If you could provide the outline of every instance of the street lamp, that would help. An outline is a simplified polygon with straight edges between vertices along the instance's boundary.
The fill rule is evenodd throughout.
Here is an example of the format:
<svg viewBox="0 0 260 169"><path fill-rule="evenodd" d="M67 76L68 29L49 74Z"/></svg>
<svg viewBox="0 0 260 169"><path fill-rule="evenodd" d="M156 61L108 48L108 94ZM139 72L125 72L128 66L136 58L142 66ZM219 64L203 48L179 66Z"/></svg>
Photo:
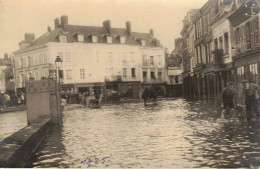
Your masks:
<svg viewBox="0 0 260 169"><path fill-rule="evenodd" d="M56 75L58 84L59 82L60 84L60 77L59 79L60 75L59 72L60 74L59 70L61 69L62 63L62 58L61 60L60 56L57 56L56 60L55 58L55 64L57 72Z"/></svg>
<svg viewBox="0 0 260 169"><path fill-rule="evenodd" d="M60 90L60 79L59 72L61 68L62 64L62 58L61 60L60 56L57 56L56 60L55 58L56 73L57 87L56 91L57 95L56 94L57 102L57 110L59 122L61 119L61 106L60 108L61 104L60 92L59 88Z"/></svg>
<svg viewBox="0 0 260 169"><path fill-rule="evenodd" d="M257 12L258 14L260 6L258 2L259 1L254 1L257 3L252 2L252 4L249 4L249 1L245 3L245 7L250 9L250 13L245 13L246 16L252 16L256 15Z"/></svg>
<svg viewBox="0 0 260 169"><path fill-rule="evenodd" d="M60 69L62 65L62 61L63 62L61 58L59 57L61 56L57 56L57 58L55 60L55 65L57 69Z"/></svg>

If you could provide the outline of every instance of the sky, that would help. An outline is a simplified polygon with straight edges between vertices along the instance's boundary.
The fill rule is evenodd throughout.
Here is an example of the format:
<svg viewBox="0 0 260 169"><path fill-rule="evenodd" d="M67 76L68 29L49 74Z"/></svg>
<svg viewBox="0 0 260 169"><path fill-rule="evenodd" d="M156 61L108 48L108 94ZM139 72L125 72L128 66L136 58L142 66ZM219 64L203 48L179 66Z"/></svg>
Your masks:
<svg viewBox="0 0 260 169"><path fill-rule="evenodd" d="M47 27L50 26L53 30L54 26L54 19L63 15L67 15L69 24L74 25L97 26L102 26L103 21L109 19L111 22L111 26L115 28L125 28L125 22L130 20L133 33L134 32L138 32L149 33L150 28L154 30L154 36L159 39L163 46L168 48L168 52L171 52L174 48L174 39L181 37L180 32L182 28L182 21L186 14L191 9L200 9L207 0L0 0L0 58L3 58L5 52L9 54L19 49L19 44L24 38L24 33L35 33L36 38L47 32Z"/></svg>

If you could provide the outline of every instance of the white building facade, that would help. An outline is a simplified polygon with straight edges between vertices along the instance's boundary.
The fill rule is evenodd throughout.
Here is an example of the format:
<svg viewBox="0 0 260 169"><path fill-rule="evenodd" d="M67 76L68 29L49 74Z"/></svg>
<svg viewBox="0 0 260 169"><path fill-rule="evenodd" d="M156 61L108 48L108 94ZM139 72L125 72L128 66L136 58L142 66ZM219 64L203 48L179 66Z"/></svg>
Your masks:
<svg viewBox="0 0 260 169"><path fill-rule="evenodd" d="M15 58L15 88L24 88L27 80L32 79L38 80L50 77L50 71L55 69L55 60L58 55L63 60L62 65L63 78L61 79L62 85L62 89L66 92L80 93L89 91L89 88L107 89L112 89L124 94L131 89L131 97L136 98L140 98L144 85L148 84L152 85L163 84L166 80L164 48L160 44L158 40L153 37L153 32L151 29L150 33L139 33L131 32L131 26L130 22L126 22L126 29L116 28L111 28L111 24L109 20L103 22L103 27L68 25L68 16L62 16L59 24L59 19L55 19L55 29L51 31L48 27L48 32L36 39L33 34L25 34L25 40L20 43L20 49L14 52Z"/></svg>

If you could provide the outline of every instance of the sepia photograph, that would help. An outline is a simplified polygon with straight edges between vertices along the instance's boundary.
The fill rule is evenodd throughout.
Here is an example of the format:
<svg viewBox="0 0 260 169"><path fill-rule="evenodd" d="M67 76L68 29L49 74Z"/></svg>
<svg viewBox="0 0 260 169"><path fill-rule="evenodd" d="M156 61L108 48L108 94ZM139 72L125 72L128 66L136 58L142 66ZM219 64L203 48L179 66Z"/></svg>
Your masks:
<svg viewBox="0 0 260 169"><path fill-rule="evenodd" d="M0 168L241 168L260 169L260 119L259 115L260 101L260 0L0 0Z"/></svg>

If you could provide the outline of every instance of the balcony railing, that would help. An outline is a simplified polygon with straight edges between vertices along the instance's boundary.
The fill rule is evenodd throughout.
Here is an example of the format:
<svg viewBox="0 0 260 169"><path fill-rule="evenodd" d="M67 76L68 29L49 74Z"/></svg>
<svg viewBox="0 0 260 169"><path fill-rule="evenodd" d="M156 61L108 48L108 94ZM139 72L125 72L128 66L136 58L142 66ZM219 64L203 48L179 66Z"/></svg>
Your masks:
<svg viewBox="0 0 260 169"><path fill-rule="evenodd" d="M143 60L143 66L154 66L155 65L154 61L148 60Z"/></svg>

